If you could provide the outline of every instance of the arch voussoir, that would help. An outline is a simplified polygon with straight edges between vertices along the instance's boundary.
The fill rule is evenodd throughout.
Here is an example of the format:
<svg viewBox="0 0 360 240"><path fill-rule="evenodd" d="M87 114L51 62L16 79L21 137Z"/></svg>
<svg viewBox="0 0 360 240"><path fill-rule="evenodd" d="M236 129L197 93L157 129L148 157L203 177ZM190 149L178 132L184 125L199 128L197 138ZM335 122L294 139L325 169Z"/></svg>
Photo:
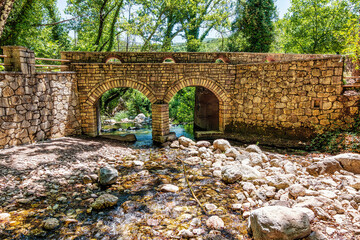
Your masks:
<svg viewBox="0 0 360 240"><path fill-rule="evenodd" d="M228 102L228 98L226 90L222 88L219 84L212 80L201 78L193 78L189 79L183 79L174 83L173 85L169 87L167 91L165 93L163 101L168 103L177 92L186 87L193 86L199 86L204 87L208 89L213 92L218 99L220 103L227 102Z"/></svg>
<svg viewBox="0 0 360 240"><path fill-rule="evenodd" d="M145 95L149 100L152 103L156 102L156 99L155 94L150 87L143 83L138 82L134 80L112 79L110 79L99 83L91 89L87 95L87 99L86 102L88 102L92 104L95 104L102 95L107 91L114 88L127 87L135 89L139 91Z"/></svg>

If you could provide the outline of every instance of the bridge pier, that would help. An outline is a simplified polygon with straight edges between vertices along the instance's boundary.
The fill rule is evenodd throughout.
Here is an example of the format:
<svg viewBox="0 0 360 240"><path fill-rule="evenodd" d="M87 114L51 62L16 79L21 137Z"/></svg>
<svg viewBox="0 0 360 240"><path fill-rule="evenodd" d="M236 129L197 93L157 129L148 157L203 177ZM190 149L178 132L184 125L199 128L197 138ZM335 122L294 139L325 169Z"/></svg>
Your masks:
<svg viewBox="0 0 360 240"><path fill-rule="evenodd" d="M161 104L154 103L153 105L152 103L152 137L154 142L157 143L162 143L166 142L171 135L170 133L169 120L169 106L170 105L161 103Z"/></svg>

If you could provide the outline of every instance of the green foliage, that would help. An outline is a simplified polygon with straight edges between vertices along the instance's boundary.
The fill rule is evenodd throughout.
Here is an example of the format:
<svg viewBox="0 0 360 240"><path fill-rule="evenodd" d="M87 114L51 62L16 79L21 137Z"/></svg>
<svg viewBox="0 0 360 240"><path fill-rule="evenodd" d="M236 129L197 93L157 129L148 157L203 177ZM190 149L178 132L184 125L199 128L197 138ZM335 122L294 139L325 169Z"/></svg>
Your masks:
<svg viewBox="0 0 360 240"><path fill-rule="evenodd" d="M176 123L192 122L194 121L194 117L195 95L195 87L188 87L181 89L172 99L169 104L169 115L172 120L173 118L173 122Z"/></svg>
<svg viewBox="0 0 360 240"><path fill-rule="evenodd" d="M288 12L283 19L278 23L281 30L281 36L279 40L285 52L300 53L307 53L311 54L320 53L341 53L345 47L345 38L346 38L342 32L348 32L349 26L349 20L354 18L354 14L350 8L349 1L345 0L311 0L307 1L301 0L292 0L292 4Z"/></svg>
<svg viewBox="0 0 360 240"><path fill-rule="evenodd" d="M59 50L65 50L69 47L69 43L67 31L63 26L55 24L55 25L46 24L57 22L60 18L60 14L57 9L55 0L41 0L37 1L25 0L16 0L5 26L4 32L0 40L1 45L13 45L24 46L33 50L36 52L36 56L41 57L50 57L52 58L59 57Z"/></svg>
<svg viewBox="0 0 360 240"><path fill-rule="evenodd" d="M129 116L129 112L124 110L122 111L120 111L115 114L114 119L118 122L119 122L123 119L131 117Z"/></svg>
<svg viewBox="0 0 360 240"><path fill-rule="evenodd" d="M66 11L69 14L77 18L77 20L71 23L71 29L77 33L77 38L74 43L74 50L91 51L98 51L113 50L115 37L121 33L118 29L119 19L119 13L123 6L123 0L99 0L95 1L91 0L68 0L67 3L68 3Z"/></svg>
<svg viewBox="0 0 360 240"><path fill-rule="evenodd" d="M141 113L148 117L151 116L151 103L145 95L144 95L140 92L134 89L130 89L124 94L123 99L124 99L126 103L126 107L128 111L130 116L136 116Z"/></svg>
<svg viewBox="0 0 360 240"><path fill-rule="evenodd" d="M346 151L360 152L360 119L358 116L354 122L354 123L348 126L344 130L344 128L339 127L334 130L325 132L317 135L311 140L311 144L308 146L308 150L315 151L327 152L332 154L341 152Z"/></svg>
<svg viewBox="0 0 360 240"><path fill-rule="evenodd" d="M342 53L350 55L353 59L354 63L359 61L360 51L360 30L359 17L357 14L360 10L360 2L356 0L353 0L349 2L349 9L351 13L345 24L346 24L346 27L341 30L339 35L346 40ZM356 66L359 68L360 66Z"/></svg>
<svg viewBox="0 0 360 240"><path fill-rule="evenodd" d="M260 52L268 52L274 39L274 25L273 21L276 16L276 9L273 0L238 0L236 10L236 18L232 25L233 34L230 38L229 45L229 50L233 51ZM241 39L245 38L245 42Z"/></svg>
<svg viewBox="0 0 360 240"><path fill-rule="evenodd" d="M104 116L110 117L114 115L117 120L127 117L134 117L141 113L145 114L147 117L151 115L151 102L147 98L147 97L140 92L134 89L130 88L114 88L104 93L100 99L99 105L100 107L100 111L101 115L106 115Z"/></svg>
<svg viewBox="0 0 360 240"><path fill-rule="evenodd" d="M229 18L231 14L232 4L233 3L229 0L184 0L184 4L180 6L181 15L180 20L181 25L185 35L187 46L187 52L198 52L200 49L202 43L212 29L218 29L216 28L226 27L230 25Z"/></svg>

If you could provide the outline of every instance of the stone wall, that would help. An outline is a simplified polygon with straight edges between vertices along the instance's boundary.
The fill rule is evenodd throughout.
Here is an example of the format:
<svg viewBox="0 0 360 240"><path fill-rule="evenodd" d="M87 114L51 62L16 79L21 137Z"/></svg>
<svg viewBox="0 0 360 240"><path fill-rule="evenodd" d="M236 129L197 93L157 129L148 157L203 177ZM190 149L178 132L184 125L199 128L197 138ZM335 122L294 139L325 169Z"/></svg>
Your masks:
<svg viewBox="0 0 360 240"><path fill-rule="evenodd" d="M180 89L190 86L204 87L214 93L219 102L219 130L225 133L224 137L240 139L246 135L260 140L263 135L266 143L275 138L308 140L316 133L338 127L344 128L353 123L354 119L358 114L358 96L343 96L342 79L344 65L343 58L339 56L333 56L322 58L308 58L310 55L296 55L300 60L237 64L193 63L125 63L117 64L95 63L72 63L71 68L76 72L82 116L82 132L93 136L97 134L96 103L102 94L115 87L128 87L136 89L145 94L154 105L163 104L160 108L164 109L171 99ZM162 111L153 110L153 118L157 120L153 127L153 140L156 134L161 136L167 133L167 118ZM148 53L130 53L141 56L154 56ZM193 53L188 53L188 59L192 59ZM295 55L284 56L282 58L291 58ZM262 54L248 54L256 57ZM211 56L210 52L201 56ZM90 57L91 53L82 53Z"/></svg>
<svg viewBox="0 0 360 240"><path fill-rule="evenodd" d="M342 87L343 63L340 57L335 57L319 60L295 61L284 63L272 63L237 65L237 75L234 86L233 94L234 98L231 107L231 124L226 125L226 131L250 135L263 135L293 139L308 139L318 132L346 126L352 123L359 113L359 96L342 96Z"/></svg>
<svg viewBox="0 0 360 240"><path fill-rule="evenodd" d="M329 57L337 55L302 54L288 54L266 53L240 53L216 52L212 53L194 52L195 53L181 52L174 53L166 52L62 52L62 58L69 60L73 63L106 63L107 60L111 58L118 58L123 63L162 63L167 58L172 58L177 63L215 63L216 60L220 58L227 63L234 64L255 63L271 61L287 61L303 59L311 59Z"/></svg>
<svg viewBox="0 0 360 240"><path fill-rule="evenodd" d="M72 135L80 134L80 115L75 74L71 73L40 73L31 75L12 72L14 73L0 73L0 148L22 144L25 144L50 138L54 138Z"/></svg>

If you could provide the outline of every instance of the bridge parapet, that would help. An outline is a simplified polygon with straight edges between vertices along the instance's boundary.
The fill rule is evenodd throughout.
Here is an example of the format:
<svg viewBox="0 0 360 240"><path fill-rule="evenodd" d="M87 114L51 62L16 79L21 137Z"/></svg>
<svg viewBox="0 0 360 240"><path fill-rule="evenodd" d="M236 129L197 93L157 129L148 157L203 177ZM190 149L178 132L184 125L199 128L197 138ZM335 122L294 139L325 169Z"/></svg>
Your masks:
<svg viewBox="0 0 360 240"><path fill-rule="evenodd" d="M177 63L215 63L217 59L222 59L225 63L234 64L256 63L276 61L288 61L297 60L316 59L337 56L335 55L305 54L295 54L261 53L247 53L241 52L237 53L223 52L214 52L210 53L206 52L197 52L193 53L185 52L177 52L173 53L167 52L62 52L61 54L63 59L71 60L72 63L106 63L107 60L111 58L118 58L123 63L163 63L165 58L172 58Z"/></svg>

